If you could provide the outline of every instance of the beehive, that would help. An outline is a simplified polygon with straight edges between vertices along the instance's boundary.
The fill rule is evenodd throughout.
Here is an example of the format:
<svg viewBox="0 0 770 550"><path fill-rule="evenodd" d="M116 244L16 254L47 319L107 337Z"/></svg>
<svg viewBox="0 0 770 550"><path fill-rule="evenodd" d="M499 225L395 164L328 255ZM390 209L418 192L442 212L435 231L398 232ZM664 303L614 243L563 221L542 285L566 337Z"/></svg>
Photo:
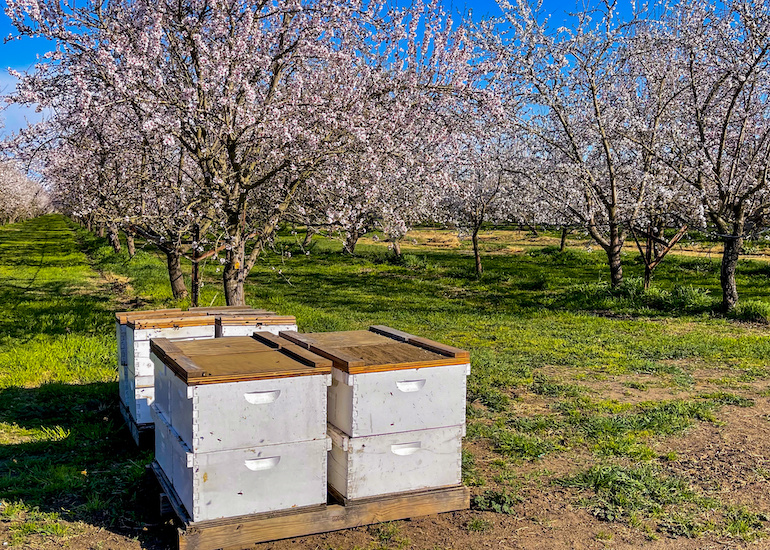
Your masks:
<svg viewBox="0 0 770 550"><path fill-rule="evenodd" d="M217 316L215 323L215 337L251 336L256 331L265 331L277 334L282 331L297 331L296 319L292 316L278 316L271 312L257 313L246 313L223 316Z"/></svg>
<svg viewBox="0 0 770 550"><path fill-rule="evenodd" d="M153 422L149 408L154 399L154 365L150 357L150 338L167 338L175 340L213 339L215 317L203 315L181 315L172 317L136 318L129 318L126 324L127 362L125 366L125 395L121 395L121 401L125 404L130 416L129 421L139 425L149 424Z"/></svg>
<svg viewBox="0 0 770 550"><path fill-rule="evenodd" d="M460 483L461 441L464 434L466 379L470 369L468 352L382 326L376 326L367 331L305 334L282 332L281 337L333 361L332 384L328 390L328 417L333 444L329 462L329 482L331 489L348 501L390 493L451 485Z"/></svg>
<svg viewBox="0 0 770 550"><path fill-rule="evenodd" d="M265 318L276 315L270 311L243 306L225 306L208 308L194 308L188 311L172 309L116 313L116 333L118 340L118 373L121 408L134 438L139 444L139 431L152 428L153 423L149 407L154 399L154 367L149 356L149 339L156 337L163 337L175 340L186 340L209 339L215 337L217 316L230 316L247 315L254 318Z"/></svg>
<svg viewBox="0 0 770 550"><path fill-rule="evenodd" d="M461 463L462 439L466 433L464 425L358 437L349 437L341 431L330 425L328 430L332 440L332 446L328 459L328 485L346 500L357 500L387 494L458 485L461 481Z"/></svg>
<svg viewBox="0 0 770 550"><path fill-rule="evenodd" d="M294 346L276 347L248 337L233 337L206 341L174 342L164 339L152 339L151 351L156 369L157 399L152 409L156 425L156 459L192 520L199 521L322 504L326 502L326 464L329 445L326 426L326 390L330 383L331 361Z"/></svg>

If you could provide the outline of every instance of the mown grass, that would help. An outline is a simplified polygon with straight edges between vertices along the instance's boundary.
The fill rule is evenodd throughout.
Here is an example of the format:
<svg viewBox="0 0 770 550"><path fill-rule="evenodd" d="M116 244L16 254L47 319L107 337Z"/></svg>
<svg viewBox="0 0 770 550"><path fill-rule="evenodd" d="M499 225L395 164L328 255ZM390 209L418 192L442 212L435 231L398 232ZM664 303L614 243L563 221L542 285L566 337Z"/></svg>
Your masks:
<svg viewBox="0 0 770 550"><path fill-rule="evenodd" d="M137 452L117 413L117 386L112 296L100 281L69 223L59 216L47 216L20 225L0 227L0 520L9 524L12 544L23 544L28 536L63 537L78 534L70 522L83 520L107 526L135 522L142 516L136 491L149 455Z"/></svg>
<svg viewBox="0 0 770 550"><path fill-rule="evenodd" d="M476 279L467 244L442 250L418 232L399 261L373 240L362 241L354 257L343 255L338 241L317 237L306 250L288 230L277 238L275 251L263 255L249 278L247 303L296 316L301 331L350 330L380 323L472 350L472 373L468 381L468 440L475 448L488 449L495 460L463 452L464 481L474 487L474 508L508 513L523 501L521 488L534 481L519 474L516 466L572 453L588 456L591 467L568 476L546 476L535 483L561 483L580 494L581 504L603 519L683 537L723 531L748 539L766 531L760 512L719 502L719 521L698 516L697 500L705 497L696 488L681 486L666 471L665 439L679 436L698 423L716 423L724 406L752 406L768 387L770 344L765 327L724 318L716 312L719 302L718 261L704 257L670 256L657 270L652 290L640 288L641 264L626 254L626 284L617 290L608 287L606 258L574 240L567 251L525 242L518 253L508 253L503 237L486 240L485 276ZM134 258L112 252L107 243L54 215L16 226L0 228L0 456L0 501L26 512L0 518L17 526L35 522L33 512L58 514L51 522L81 520L124 529L143 524L142 491L137 493L150 455L136 451L117 413L112 310L189 305L172 301L163 257L150 246L142 247ZM769 263L742 260L738 275L739 291L748 304L743 318L758 321L770 300ZM224 304L216 261L206 264L201 306ZM669 488L682 498L674 502L657 502L656 484ZM613 398L601 394L608 383L619 388ZM701 372L709 372L710 390L702 390ZM612 480L606 485L592 480L597 476ZM639 505L627 510L624 497Z"/></svg>

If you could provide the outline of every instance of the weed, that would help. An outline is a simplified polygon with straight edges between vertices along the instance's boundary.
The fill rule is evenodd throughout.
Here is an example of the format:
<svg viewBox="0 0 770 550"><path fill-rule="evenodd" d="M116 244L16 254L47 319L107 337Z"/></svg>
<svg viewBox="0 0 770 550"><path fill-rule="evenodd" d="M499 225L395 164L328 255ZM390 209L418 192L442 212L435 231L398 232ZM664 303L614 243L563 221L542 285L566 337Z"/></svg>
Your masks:
<svg viewBox="0 0 770 550"><path fill-rule="evenodd" d="M733 536L737 536L747 541L754 540L762 535L765 525L770 519L767 515L753 512L744 507L731 507L726 510L725 515L727 524L726 531Z"/></svg>
<svg viewBox="0 0 770 550"><path fill-rule="evenodd" d="M713 393L701 395L700 398L707 399L716 404L723 405L732 405L742 407L751 407L755 405L754 400L726 392L715 392Z"/></svg>
<svg viewBox="0 0 770 550"><path fill-rule="evenodd" d="M473 455L470 451L463 449L462 452L462 480L465 485L470 486L480 486L484 484L484 481L479 472L475 464L475 459Z"/></svg>
<svg viewBox="0 0 770 550"><path fill-rule="evenodd" d="M524 498L519 495L514 494L504 491L489 490L480 495L478 495L472 499L472 508L483 511L491 511L504 514L511 514L515 513L514 506L522 502Z"/></svg>
<svg viewBox="0 0 770 550"><path fill-rule="evenodd" d="M753 300L740 301L731 312L731 317L744 321L755 322L765 324L770 324L770 303L763 301L752 299Z"/></svg>
<svg viewBox="0 0 770 550"><path fill-rule="evenodd" d="M530 386L531 391L536 394L551 397L577 397L581 392L581 387L571 384L566 384L555 381L540 373L535 373L532 384Z"/></svg>
<svg viewBox="0 0 770 550"><path fill-rule="evenodd" d="M377 525L374 529L374 535L380 546L380 548L395 548L400 549L408 547L410 543L409 539L404 537L401 535L399 525L396 523L388 522Z"/></svg>
<svg viewBox="0 0 770 550"><path fill-rule="evenodd" d="M491 522L487 520L480 518L473 518L467 522L466 528L470 532L481 532L488 531L492 526Z"/></svg>
<svg viewBox="0 0 770 550"><path fill-rule="evenodd" d="M594 516L604 521L628 521L631 513L635 512L648 517L659 517L668 506L698 501L697 495L685 481L663 474L653 465L643 465L628 467L609 464L595 466L579 474L557 480L560 485L593 491L594 496L584 502Z"/></svg>
<svg viewBox="0 0 770 550"><path fill-rule="evenodd" d="M498 427L491 431L491 439L496 451L513 458L518 458L528 460L532 460L541 458L547 454L559 449L558 445L550 440L535 436L508 430L504 428Z"/></svg>

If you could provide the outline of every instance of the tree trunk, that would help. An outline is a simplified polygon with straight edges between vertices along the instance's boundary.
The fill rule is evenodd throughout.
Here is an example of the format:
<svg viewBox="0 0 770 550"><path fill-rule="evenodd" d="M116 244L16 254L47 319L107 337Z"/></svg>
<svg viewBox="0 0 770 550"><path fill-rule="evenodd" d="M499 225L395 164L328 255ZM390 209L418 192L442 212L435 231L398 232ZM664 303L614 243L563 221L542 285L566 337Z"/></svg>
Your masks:
<svg viewBox="0 0 770 550"><path fill-rule="evenodd" d="M738 301L738 293L735 278L735 274L740 253L743 241L743 237L724 237L724 250L721 264L720 279L723 296L722 303L722 311L727 313L734 309Z"/></svg>
<svg viewBox="0 0 770 550"><path fill-rule="evenodd" d="M302 248L304 249L310 246L313 237L318 231L317 229L311 226L307 226L306 233L302 243Z"/></svg>
<svg viewBox="0 0 770 550"><path fill-rule="evenodd" d="M167 258L167 263L170 283L172 292L174 299L179 300L187 297L188 293L184 280L181 264L181 253L175 249L169 249L165 251Z"/></svg>
<svg viewBox="0 0 770 550"><path fill-rule="evenodd" d="M245 305L244 276L245 243L238 240L226 254L226 261L223 273L223 280L226 303L228 306Z"/></svg>
<svg viewBox="0 0 770 550"><path fill-rule="evenodd" d="M395 238L391 240L391 241L393 248L394 255L398 258L401 258L402 254L401 247L401 243L400 239L396 238Z"/></svg>
<svg viewBox="0 0 770 550"><path fill-rule="evenodd" d="M524 224L529 230L533 237L537 238L539 235L535 223L531 224L525 220L524 219Z"/></svg>
<svg viewBox="0 0 770 550"><path fill-rule="evenodd" d="M196 247L192 252L193 259L191 273L191 307L198 307L199 305L201 282L202 276L200 266L200 262L198 258L199 255ZM196 244L200 242L200 228L196 225L194 230L193 237Z"/></svg>
<svg viewBox="0 0 770 550"><path fill-rule="evenodd" d="M117 225L110 223L107 227L107 234L109 242L113 249L116 254L121 252L121 244L120 240Z"/></svg>
<svg viewBox="0 0 770 550"><path fill-rule="evenodd" d="M472 240L474 252L475 260L475 268L477 277L481 277L483 273L483 270L480 253L478 239L478 233L479 229L477 226L473 231L472 236Z"/></svg>
<svg viewBox="0 0 770 550"><path fill-rule="evenodd" d="M98 223L97 227L97 231L96 233L98 237L103 238L105 237L105 225L102 223Z"/></svg>
<svg viewBox="0 0 770 550"><path fill-rule="evenodd" d="M124 233L126 237L126 241L128 253L130 258L132 258L135 256L136 252L135 240L133 232L124 229Z"/></svg>
<svg viewBox="0 0 770 550"><path fill-rule="evenodd" d="M343 251L351 255L355 254L355 249L358 241L360 237L360 233L357 231L350 231L347 235L343 247Z"/></svg>
<svg viewBox="0 0 770 550"><path fill-rule="evenodd" d="M612 288L617 288L623 281L623 275L621 259L621 255L623 242L621 233L617 225L610 224L609 246L606 249L610 270Z"/></svg>
<svg viewBox="0 0 770 550"><path fill-rule="evenodd" d="M564 252L566 248L566 244L567 236L569 232L569 228L567 227L563 227L562 230L560 244L560 252Z"/></svg>

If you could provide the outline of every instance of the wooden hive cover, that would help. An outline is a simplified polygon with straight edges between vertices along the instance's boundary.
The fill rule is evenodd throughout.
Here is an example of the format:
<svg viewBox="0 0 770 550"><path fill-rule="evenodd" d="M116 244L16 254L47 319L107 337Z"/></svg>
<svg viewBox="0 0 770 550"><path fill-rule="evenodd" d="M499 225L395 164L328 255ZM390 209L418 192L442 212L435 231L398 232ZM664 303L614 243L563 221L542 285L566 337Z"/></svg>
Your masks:
<svg viewBox="0 0 770 550"><path fill-rule="evenodd" d="M194 341L176 342L161 338L151 340L151 351L160 359L182 380L189 386L195 385L325 374L331 373L332 361L301 348L293 349L277 348L247 336Z"/></svg>
<svg viewBox="0 0 770 550"><path fill-rule="evenodd" d="M293 316L284 316L276 315L271 312L255 313L250 312L245 314L237 314L225 316L221 316L216 317L216 324L221 325L241 325L245 326L252 325L296 325L296 318Z"/></svg>
<svg viewBox="0 0 770 550"><path fill-rule="evenodd" d="M181 327L215 325L215 317L200 314L198 315L189 315L181 314L181 315L162 317L149 317L129 318L127 322L127 326L135 330L144 329L155 329Z"/></svg>
<svg viewBox="0 0 770 550"><path fill-rule="evenodd" d="M132 311L116 312L115 315L117 321L121 324L125 325L129 319L143 317L149 318L150 317L164 317L177 316L185 313L180 309L174 309L144 310L142 311Z"/></svg>
<svg viewBox="0 0 770 550"><path fill-rule="evenodd" d="M256 315L254 316L274 316L275 312L262 309L254 309L249 307L243 308L235 308L222 307L218 308L192 308L187 311L183 311L180 309L168 309L136 311L116 312L116 320L121 324L127 324L129 320L143 319L141 320L160 319L178 317L227 316Z"/></svg>
<svg viewBox="0 0 770 550"><path fill-rule="evenodd" d="M293 331L281 331L280 337L332 361L335 367L351 374L462 364L468 363L470 355L467 351L379 325L370 327L368 331L355 331L301 334Z"/></svg>

